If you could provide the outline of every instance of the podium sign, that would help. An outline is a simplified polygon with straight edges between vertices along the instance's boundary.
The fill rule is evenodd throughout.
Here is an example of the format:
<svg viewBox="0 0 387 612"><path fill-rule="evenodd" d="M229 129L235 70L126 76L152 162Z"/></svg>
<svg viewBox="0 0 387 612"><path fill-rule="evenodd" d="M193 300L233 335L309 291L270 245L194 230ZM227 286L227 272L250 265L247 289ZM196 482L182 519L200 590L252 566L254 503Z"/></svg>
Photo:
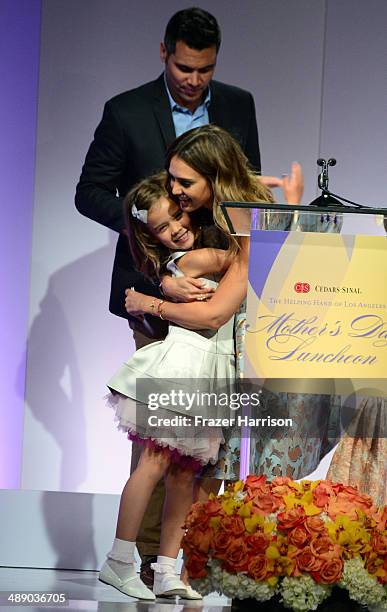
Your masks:
<svg viewBox="0 0 387 612"><path fill-rule="evenodd" d="M353 235L288 231L251 230L250 238L249 277L244 375L250 378L282 380L287 391L302 392L307 389L312 393L340 393L340 382L351 380L352 390L369 388L370 395L387 395L386 373L387 369L387 241L385 236ZM335 389L327 389L327 380L335 382Z"/></svg>

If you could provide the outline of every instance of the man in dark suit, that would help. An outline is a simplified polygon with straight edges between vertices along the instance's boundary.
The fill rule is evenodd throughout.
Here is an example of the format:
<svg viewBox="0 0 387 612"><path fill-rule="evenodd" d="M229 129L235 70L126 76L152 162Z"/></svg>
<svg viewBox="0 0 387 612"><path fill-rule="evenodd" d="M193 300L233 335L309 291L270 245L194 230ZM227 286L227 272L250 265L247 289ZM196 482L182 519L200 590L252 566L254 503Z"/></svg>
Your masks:
<svg viewBox="0 0 387 612"><path fill-rule="evenodd" d="M137 319L128 317L124 306L126 289L132 286L139 291L159 297L159 287L146 279L134 267L124 230L122 200L129 189L141 179L163 168L166 149L177 136L191 128L213 123L229 131L238 141L254 168L260 172L260 155L254 101L250 92L212 80L221 39L219 27L215 18L207 12L197 8L181 10L170 19L160 49L160 55L166 70L156 80L114 97L106 103L102 118L89 149L77 188L75 203L79 212L119 233L113 270L109 310L115 314L128 319L133 330L137 348L150 341L146 336L152 336L152 340L165 337L167 329L163 320L149 317L147 329L143 328ZM143 560L158 553L157 529L161 514L161 503L154 518L149 510L146 516L148 526L144 525L137 544ZM152 498L149 508L157 506Z"/></svg>

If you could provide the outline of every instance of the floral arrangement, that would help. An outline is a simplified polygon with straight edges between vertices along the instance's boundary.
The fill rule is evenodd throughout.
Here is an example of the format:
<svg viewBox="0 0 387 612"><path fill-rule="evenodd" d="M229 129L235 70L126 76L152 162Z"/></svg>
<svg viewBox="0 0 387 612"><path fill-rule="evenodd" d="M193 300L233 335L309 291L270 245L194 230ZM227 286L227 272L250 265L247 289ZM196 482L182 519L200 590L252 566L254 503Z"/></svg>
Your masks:
<svg viewBox="0 0 387 612"><path fill-rule="evenodd" d="M216 591L237 599L254 598L258 601L266 601L276 595L285 607L298 612L316 610L319 604L330 595L333 585L347 590L350 598L363 605L379 605L387 608L387 506L376 508L368 495L361 494L356 488L321 480L295 482L288 478L278 477L269 482L266 477L250 475L245 482L239 481L229 486L223 495L210 497L207 502L194 504L186 520L186 531L183 542L187 571L194 587L204 595Z"/></svg>

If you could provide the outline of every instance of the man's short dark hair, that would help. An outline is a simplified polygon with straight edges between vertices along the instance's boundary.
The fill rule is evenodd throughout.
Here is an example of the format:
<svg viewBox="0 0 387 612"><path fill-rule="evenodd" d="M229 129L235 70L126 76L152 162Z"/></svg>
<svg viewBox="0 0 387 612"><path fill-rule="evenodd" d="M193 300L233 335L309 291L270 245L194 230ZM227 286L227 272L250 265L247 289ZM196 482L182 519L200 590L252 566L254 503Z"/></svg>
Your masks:
<svg viewBox="0 0 387 612"><path fill-rule="evenodd" d="M168 56L175 53L176 45L177 41L182 41L189 47L196 50L202 50L214 46L216 47L216 52L218 52L221 41L221 32L219 26L215 17L206 11L197 7L193 7L179 11L172 16L167 25L164 38L164 42Z"/></svg>

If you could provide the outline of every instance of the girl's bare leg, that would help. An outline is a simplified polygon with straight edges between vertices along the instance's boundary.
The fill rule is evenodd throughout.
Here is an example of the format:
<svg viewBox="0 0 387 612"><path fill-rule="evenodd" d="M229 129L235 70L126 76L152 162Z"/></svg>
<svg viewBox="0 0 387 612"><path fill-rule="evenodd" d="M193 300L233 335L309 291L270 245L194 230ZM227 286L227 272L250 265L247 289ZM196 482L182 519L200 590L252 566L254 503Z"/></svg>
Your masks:
<svg viewBox="0 0 387 612"><path fill-rule="evenodd" d="M164 474L170 461L163 452L157 452L144 448L137 467L128 480L122 492L115 539L111 550L107 555L107 559L101 569L99 576L101 581L111 585L127 595L146 600L154 600L155 596L137 576L135 564L135 542L140 525L150 497L155 485Z"/></svg>
<svg viewBox="0 0 387 612"><path fill-rule="evenodd" d="M156 484L163 476L169 464L169 460L163 452L156 452L148 448L144 448L137 467L128 480L122 492L116 531L116 538L128 541L135 541L137 536L144 513L153 490Z"/></svg>
<svg viewBox="0 0 387 612"><path fill-rule="evenodd" d="M190 470L183 470L177 466L170 465L165 481L166 494L163 513L162 527L160 545L160 555L172 558L176 558L178 554L182 537L184 533L183 527L186 516L192 504L193 500L194 471Z"/></svg>
<svg viewBox="0 0 387 612"><path fill-rule="evenodd" d="M184 470L172 464L168 470L165 482L166 495L164 504L160 546L160 551L155 569L154 593L159 596L164 595L177 595L192 599L201 599L200 595L189 589L176 575L176 561L179 551L182 537L184 532L183 527L186 516L193 500L194 471L190 470Z"/></svg>

